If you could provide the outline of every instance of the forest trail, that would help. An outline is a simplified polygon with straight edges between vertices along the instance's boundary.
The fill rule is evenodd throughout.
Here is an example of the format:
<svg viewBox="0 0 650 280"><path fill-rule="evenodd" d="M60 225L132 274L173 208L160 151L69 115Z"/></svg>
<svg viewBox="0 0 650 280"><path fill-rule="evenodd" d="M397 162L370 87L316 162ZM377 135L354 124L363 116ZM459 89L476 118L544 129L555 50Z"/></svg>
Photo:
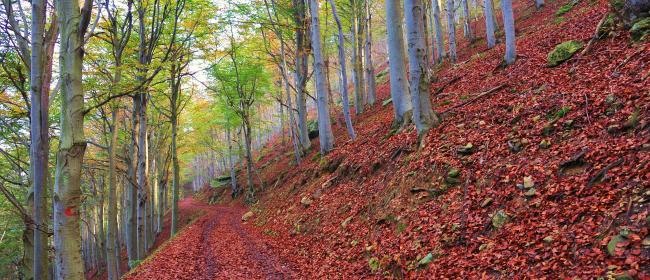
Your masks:
<svg viewBox="0 0 650 280"><path fill-rule="evenodd" d="M293 268L282 259L272 247L265 243L259 233L241 222L241 218L246 209L240 206L208 205L193 198L189 197L179 203L180 210L192 208L199 209L205 213L181 231L176 237L165 244L131 273L127 275L122 279L155 279L159 280L168 279L294 279L297 275Z"/></svg>

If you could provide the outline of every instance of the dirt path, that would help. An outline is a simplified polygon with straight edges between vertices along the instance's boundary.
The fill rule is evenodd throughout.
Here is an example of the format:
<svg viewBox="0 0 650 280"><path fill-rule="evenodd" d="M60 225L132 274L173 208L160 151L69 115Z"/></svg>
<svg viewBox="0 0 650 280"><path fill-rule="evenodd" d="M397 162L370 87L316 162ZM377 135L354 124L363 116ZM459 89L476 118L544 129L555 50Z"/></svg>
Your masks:
<svg viewBox="0 0 650 280"><path fill-rule="evenodd" d="M259 234L241 223L241 217L245 210L241 207L217 206L208 206L190 198L180 204L180 207L198 207L206 213L179 233L177 237L162 246L160 250L142 264L132 273L128 275L125 279L230 279L294 279L298 276L287 263L281 259L271 246L265 243Z"/></svg>

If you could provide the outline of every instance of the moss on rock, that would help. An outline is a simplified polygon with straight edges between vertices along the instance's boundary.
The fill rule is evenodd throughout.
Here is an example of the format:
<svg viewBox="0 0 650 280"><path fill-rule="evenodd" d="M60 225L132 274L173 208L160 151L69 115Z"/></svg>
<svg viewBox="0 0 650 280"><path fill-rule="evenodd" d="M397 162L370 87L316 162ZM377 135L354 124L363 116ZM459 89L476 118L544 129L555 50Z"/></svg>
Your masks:
<svg viewBox="0 0 650 280"><path fill-rule="evenodd" d="M650 35L650 17L647 17L640 20L636 21L633 25L630 30L630 35L633 41L642 41L650 38L649 33Z"/></svg>
<svg viewBox="0 0 650 280"><path fill-rule="evenodd" d="M553 51L550 52L547 57L547 66L553 67L559 65L565 61L569 59L579 50L583 47L583 43L578 41L566 41L556 46Z"/></svg>

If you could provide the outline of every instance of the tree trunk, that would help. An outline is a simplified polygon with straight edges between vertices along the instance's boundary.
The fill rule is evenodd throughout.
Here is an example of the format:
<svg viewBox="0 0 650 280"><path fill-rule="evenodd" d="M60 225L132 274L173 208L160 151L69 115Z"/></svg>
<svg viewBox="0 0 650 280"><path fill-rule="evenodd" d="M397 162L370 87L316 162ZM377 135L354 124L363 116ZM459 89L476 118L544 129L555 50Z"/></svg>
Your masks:
<svg viewBox="0 0 650 280"><path fill-rule="evenodd" d="M502 0L501 2L502 6L504 27L505 34L506 40L506 49L504 58L507 65L509 65L515 62L516 56L515 28L515 24L514 19L512 5L512 0Z"/></svg>
<svg viewBox="0 0 650 280"><path fill-rule="evenodd" d="M455 30L454 9L454 0L447 0L447 19L448 29L449 51L449 56L451 63L455 63L457 59L456 48Z"/></svg>
<svg viewBox="0 0 650 280"><path fill-rule="evenodd" d="M375 80L374 67L372 61L372 39L371 20L372 20L369 0L364 0L365 10L365 38L365 48L364 52L365 58L365 67L367 86L367 100L369 105L374 105L376 98L376 84Z"/></svg>
<svg viewBox="0 0 650 280"><path fill-rule="evenodd" d="M468 0L462 0L463 13L464 19L464 30L466 38L471 41L474 37L473 38L472 30L470 22L471 22L470 11L469 7Z"/></svg>
<svg viewBox="0 0 650 280"><path fill-rule="evenodd" d="M117 252L119 252L119 247L117 243L117 207L116 190L117 186L116 177L116 155L117 143L119 135L119 112L117 108L113 108L112 117L113 124L111 132L111 138L109 148L109 161L108 178L109 182L108 199L108 213L106 249L107 255L107 270L108 280L114 280L119 278L119 260L117 257ZM122 77L116 74L116 81L118 77Z"/></svg>
<svg viewBox="0 0 650 280"><path fill-rule="evenodd" d="M48 266L48 238L47 233L48 229L47 222L48 213L47 200L49 145L49 124L48 120L49 108L49 97L52 67L52 54L56 37L57 24L53 24L46 38L45 33L47 3L41 0L32 0L32 7L31 45L30 76L30 98L31 102L30 113L30 163L32 190L33 195L27 197L33 199L29 210L32 214L34 226L30 225L26 226L33 235L33 261L27 265L33 265L32 270L34 279L49 279ZM31 250L30 246L26 246L24 250Z"/></svg>
<svg viewBox="0 0 650 280"><path fill-rule="evenodd" d="M394 117L393 126L398 127L409 122L409 115L412 108L405 64L406 56L404 45L402 18L402 6L400 1L386 1L386 17L387 39L389 60L390 82L390 90L394 111Z"/></svg>
<svg viewBox="0 0 650 280"><path fill-rule="evenodd" d="M171 235L174 236L178 231L178 202L179 198L180 178L180 168L179 164L177 147L178 123L178 119L176 110L177 106L175 105L172 108L171 118L172 134L171 138L172 168L172 201L171 206L172 210ZM174 104L176 104L176 100L173 99Z"/></svg>
<svg viewBox="0 0 650 280"><path fill-rule="evenodd" d="M543 7L545 3L544 4L544 0L535 0L535 4L537 9L539 9Z"/></svg>
<svg viewBox="0 0 650 280"><path fill-rule="evenodd" d="M343 107L343 111L348 134L353 141L356 137L356 136L351 119L349 100L348 86L347 79L347 73L345 55L345 43L343 31L341 22L337 12L335 4L333 0L329 0L334 18L336 22L338 30L338 54L340 67L341 81L342 84L341 89L341 96Z"/></svg>
<svg viewBox="0 0 650 280"><path fill-rule="evenodd" d="M484 16L486 24L486 37L487 45L488 49L489 49L494 47L496 43L495 34L495 26L493 6L492 0L484 0Z"/></svg>
<svg viewBox="0 0 650 280"><path fill-rule="evenodd" d="M129 262L129 266L138 259L137 248L137 222L136 218L137 206L137 184L136 180L137 166L136 153L137 155L137 138L139 127L139 120L136 107L138 103L137 100L138 97L134 96L133 101L131 139L131 143L129 147L129 152L127 181L128 187L126 198L126 235L126 244Z"/></svg>
<svg viewBox="0 0 650 280"><path fill-rule="evenodd" d="M298 114L298 133L303 152L309 149L311 144L308 134L307 122L306 91L306 87L308 71L308 48L305 37L308 26L307 26L305 17L306 9L304 0L293 0L294 6L294 18L297 28L296 33L295 78L297 94L296 103Z"/></svg>
<svg viewBox="0 0 650 280"><path fill-rule="evenodd" d="M360 6L357 1L363 1L361 0L351 0L352 12L353 15L351 21L353 39L353 51L352 56L354 63L353 71L354 71L353 79L355 91L354 97L355 101L355 114L359 115L363 112L364 106L365 89L363 65L363 25L363 18L361 15Z"/></svg>
<svg viewBox="0 0 650 280"><path fill-rule="evenodd" d="M318 8L318 0L310 0L310 8L312 24L312 44L314 60L314 71L317 94L318 124L319 131L320 149L321 155L324 155L333 149L334 141L331 124L327 99L327 90L326 79L324 69L324 61L322 53L322 49Z"/></svg>
<svg viewBox="0 0 650 280"><path fill-rule="evenodd" d="M229 171L231 179L231 189L232 195L231 195L233 198L239 195L240 191L237 182L236 174L234 164L232 148L231 132L231 128L229 123L226 127L226 135L228 146L228 157ZM296 143L294 142L294 144L298 144Z"/></svg>
<svg viewBox="0 0 650 280"><path fill-rule="evenodd" d="M56 171L54 191L54 234L56 279L84 279L84 267L81 254L80 215L81 189L81 175L83 158L86 147L83 125L84 97L82 84L83 44L85 29L82 25L89 15L91 7L84 7L84 14L80 12L79 1L67 0L58 0L55 6L57 10L59 28L61 35L59 56L60 76L62 81L61 92L61 130L59 148L57 155Z"/></svg>
<svg viewBox="0 0 650 280"><path fill-rule="evenodd" d="M427 76L427 67L428 59L426 56L426 45L424 41L424 22L425 18L422 0L405 0L405 11L406 25L408 34L410 81L410 90L413 107L413 120L416 126L420 140L422 140L422 136L433 126L439 122L437 115L433 112L429 94L430 80Z"/></svg>
<svg viewBox="0 0 650 280"><path fill-rule="evenodd" d="M431 0L432 2L433 16L435 32L435 40L437 61L438 63L442 63L443 59L445 55L444 40L443 36L441 18L440 13L440 9L439 5L438 0Z"/></svg>

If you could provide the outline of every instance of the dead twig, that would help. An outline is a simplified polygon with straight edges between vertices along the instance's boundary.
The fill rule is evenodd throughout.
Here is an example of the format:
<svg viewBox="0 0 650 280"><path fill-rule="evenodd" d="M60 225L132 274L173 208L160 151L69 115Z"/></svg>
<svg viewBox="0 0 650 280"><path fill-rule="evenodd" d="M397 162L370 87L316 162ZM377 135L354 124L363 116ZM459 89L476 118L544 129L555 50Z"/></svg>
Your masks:
<svg viewBox="0 0 650 280"><path fill-rule="evenodd" d="M623 158L619 158L619 159L609 164L598 172L588 181L587 186L588 187L590 187L597 183L601 182L605 177L607 172L611 169L623 163Z"/></svg>
<svg viewBox="0 0 650 280"><path fill-rule="evenodd" d="M468 104L472 103L476 101L482 97L489 95L500 90L504 88L507 84L501 84L501 85L479 94L474 97L463 102L459 104L453 106L441 112L441 114L445 114L451 111L464 106Z"/></svg>
<svg viewBox="0 0 650 280"><path fill-rule="evenodd" d="M644 51L646 47L644 46L640 48L640 49L629 56L615 67L615 70L617 70L626 64L633 58Z"/></svg>
<svg viewBox="0 0 650 280"><path fill-rule="evenodd" d="M594 34L586 46L580 54L580 57L586 55L584 54L588 53L592 46L595 41L599 38L598 34L600 29L606 20L608 16L609 13L605 13L599 23L597 25Z"/></svg>
<svg viewBox="0 0 650 280"><path fill-rule="evenodd" d="M457 81L462 77L460 76L456 76L448 81L440 87L434 92L434 96L438 95L447 87L453 83Z"/></svg>

